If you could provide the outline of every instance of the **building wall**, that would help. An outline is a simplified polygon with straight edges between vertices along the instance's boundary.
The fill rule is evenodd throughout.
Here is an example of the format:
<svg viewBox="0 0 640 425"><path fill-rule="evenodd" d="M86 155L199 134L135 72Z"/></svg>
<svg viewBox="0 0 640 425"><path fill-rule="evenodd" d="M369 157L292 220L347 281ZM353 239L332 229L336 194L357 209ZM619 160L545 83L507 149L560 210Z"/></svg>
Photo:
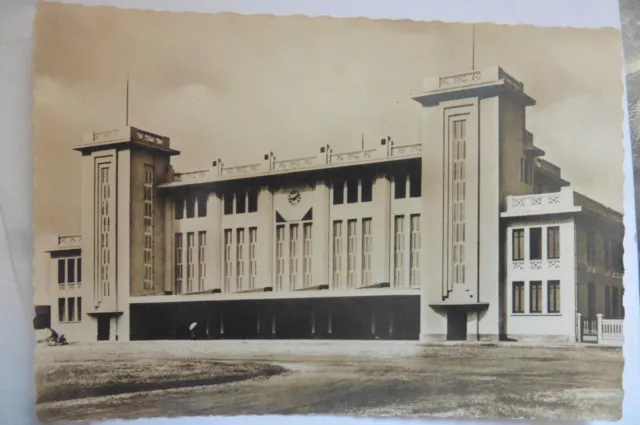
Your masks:
<svg viewBox="0 0 640 425"><path fill-rule="evenodd" d="M552 220L532 217L526 220L512 222L507 228L506 250L507 278L505 284L507 329L507 336L516 339L545 338L575 340L576 286L575 259L575 226L573 218ZM548 247L548 231L550 227L559 227L559 258L550 258ZM549 289L549 281L559 281L560 288L559 305L559 312L549 311L548 299L551 295ZM539 260L531 259L530 245L532 229L541 229L541 256ZM514 253L514 230L524 230L524 252L521 260L515 260ZM531 290L533 282L541 282L541 303L539 312L531 305L532 297ZM520 281L524 288L522 297L514 296L514 288ZM514 297L523 301L522 309L514 308L519 302Z"/></svg>

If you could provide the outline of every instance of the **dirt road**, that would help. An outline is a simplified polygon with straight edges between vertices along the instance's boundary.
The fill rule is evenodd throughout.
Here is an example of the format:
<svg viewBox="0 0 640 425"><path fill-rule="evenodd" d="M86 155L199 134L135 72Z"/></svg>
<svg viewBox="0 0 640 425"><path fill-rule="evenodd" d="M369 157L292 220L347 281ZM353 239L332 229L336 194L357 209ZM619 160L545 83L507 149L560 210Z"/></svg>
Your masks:
<svg viewBox="0 0 640 425"><path fill-rule="evenodd" d="M193 343L165 342L152 344L123 344L118 351L113 346L96 344L58 349L38 348L39 373L60 364L77 361L87 362L137 358L176 359L208 358L227 362L258 361L285 366L290 372L276 376L218 385L143 392L39 404L38 413L42 420L133 418L159 416L278 414L348 414L374 416L413 416L566 419L617 419L621 416L623 355L620 350L502 346L459 346L421 347L414 344L372 343L354 343L353 347L336 345L281 343L254 344L197 342Z"/></svg>

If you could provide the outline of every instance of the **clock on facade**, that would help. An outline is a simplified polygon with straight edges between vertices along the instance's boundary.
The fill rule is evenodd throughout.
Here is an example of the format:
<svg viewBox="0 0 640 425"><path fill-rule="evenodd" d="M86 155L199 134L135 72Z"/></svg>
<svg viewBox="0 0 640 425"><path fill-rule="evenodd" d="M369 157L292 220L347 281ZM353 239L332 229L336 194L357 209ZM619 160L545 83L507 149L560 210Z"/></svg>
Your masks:
<svg viewBox="0 0 640 425"><path fill-rule="evenodd" d="M291 205L296 205L300 202L301 198L301 193L296 190L294 190L289 193L288 200Z"/></svg>

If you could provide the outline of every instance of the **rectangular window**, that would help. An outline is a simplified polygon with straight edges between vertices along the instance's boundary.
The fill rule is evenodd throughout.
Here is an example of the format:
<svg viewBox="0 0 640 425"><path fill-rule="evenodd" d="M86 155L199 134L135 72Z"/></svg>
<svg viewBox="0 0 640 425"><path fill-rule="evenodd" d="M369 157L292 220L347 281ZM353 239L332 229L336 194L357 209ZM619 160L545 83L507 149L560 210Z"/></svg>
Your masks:
<svg viewBox="0 0 640 425"><path fill-rule="evenodd" d="M154 171L153 166L145 165L144 170L145 175L144 180L144 217L143 215L144 227L143 233L144 239L143 255L144 265L144 272L143 285L145 289L153 289L153 230L154 226L153 213L154 206L153 201Z"/></svg>
<svg viewBox="0 0 640 425"><path fill-rule="evenodd" d="M65 306L66 306L65 302L65 298L59 298L58 301L58 321L60 322L64 322L66 321Z"/></svg>
<svg viewBox="0 0 640 425"><path fill-rule="evenodd" d="M548 281L547 306L547 313L560 313L560 281L556 280L551 280L553 281Z"/></svg>
<svg viewBox="0 0 640 425"><path fill-rule="evenodd" d="M542 313L542 281L530 281L530 313Z"/></svg>
<svg viewBox="0 0 640 425"><path fill-rule="evenodd" d="M306 289L312 286L312 223L304 223L303 226L303 285Z"/></svg>
<svg viewBox="0 0 640 425"><path fill-rule="evenodd" d="M175 251L174 255L175 273L175 292L180 295L183 291L183 237L182 233L175 233Z"/></svg>
<svg viewBox="0 0 640 425"><path fill-rule="evenodd" d="M233 193L225 193L223 197L223 202L224 206L223 207L223 211L225 215L229 215L233 214Z"/></svg>
<svg viewBox="0 0 640 425"><path fill-rule="evenodd" d="M405 240L404 231L404 216L400 215L394 217L394 286L403 286L404 282L404 238Z"/></svg>
<svg viewBox="0 0 640 425"><path fill-rule="evenodd" d="M333 287L337 289L342 288L342 268L343 246L342 221L334 221L333 224Z"/></svg>
<svg viewBox="0 0 640 425"><path fill-rule="evenodd" d="M619 292L618 288L614 286L613 288L612 286L612 318L617 319L619 314Z"/></svg>
<svg viewBox="0 0 640 425"><path fill-rule="evenodd" d="M372 193L373 179L371 178L365 178L361 180L361 202L371 202L372 200Z"/></svg>
<svg viewBox="0 0 640 425"><path fill-rule="evenodd" d="M249 230L249 289L253 290L255 288L257 272L257 228L252 226Z"/></svg>
<svg viewBox="0 0 640 425"><path fill-rule="evenodd" d="M231 292L232 267L233 268L231 255L232 243L232 229L225 229L224 232L224 292Z"/></svg>
<svg viewBox="0 0 640 425"><path fill-rule="evenodd" d="M78 283L82 283L82 260L81 258L77 258L76 263L77 275L77 279Z"/></svg>
<svg viewBox="0 0 640 425"><path fill-rule="evenodd" d="M276 230L276 290L283 290L284 277L285 269L284 248L285 234L285 225L277 225Z"/></svg>
<svg viewBox="0 0 640 425"><path fill-rule="evenodd" d="M362 246L361 250L362 254L361 264L362 270L362 285L366 287L372 285L372 279L371 272L372 266L371 262L372 254L372 218L362 218Z"/></svg>
<svg viewBox="0 0 640 425"><path fill-rule="evenodd" d="M235 197L236 206L235 211L236 214L242 214L246 212L246 193L242 191L238 191L240 192L236 192Z"/></svg>
<svg viewBox="0 0 640 425"><path fill-rule="evenodd" d="M250 213L257 212L258 210L258 197L259 191L256 189L251 189L248 193L248 212Z"/></svg>
<svg viewBox="0 0 640 425"><path fill-rule="evenodd" d="M524 229L513 229L512 234L512 261L524 261L524 256L525 236Z"/></svg>
<svg viewBox="0 0 640 425"><path fill-rule="evenodd" d="M75 318L75 298L69 297L71 298L67 298L68 312L68 321L73 323L76 319Z"/></svg>
<svg viewBox="0 0 640 425"><path fill-rule="evenodd" d="M344 203L344 182L342 181L335 181L333 184L333 204L336 205L340 205Z"/></svg>
<svg viewBox="0 0 640 425"><path fill-rule="evenodd" d="M348 180L347 183L347 203L351 204L352 203L357 203L358 201L358 180Z"/></svg>
<svg viewBox="0 0 640 425"><path fill-rule="evenodd" d="M290 229L289 260L289 282L290 290L294 290L298 289L299 264L298 265L299 236L299 226L296 222L296 224L290 224Z"/></svg>
<svg viewBox="0 0 640 425"><path fill-rule="evenodd" d="M347 225L347 238L348 236L347 245L347 288L352 290L355 286L357 273L356 266L357 244L357 220L348 220Z"/></svg>
<svg viewBox="0 0 640 425"><path fill-rule="evenodd" d="M512 282L512 313L524 313L524 282L520 281Z"/></svg>
<svg viewBox="0 0 640 425"><path fill-rule="evenodd" d="M410 286L414 287L420 285L420 214L415 214L410 216Z"/></svg>
<svg viewBox="0 0 640 425"><path fill-rule="evenodd" d="M192 195L188 195L186 199L186 218L194 218L195 216L195 209L196 197Z"/></svg>
<svg viewBox="0 0 640 425"><path fill-rule="evenodd" d="M237 234L236 243L236 291L240 291L245 290L244 286L245 268L244 248L245 240L245 229L241 228L235 230Z"/></svg>
<svg viewBox="0 0 640 425"><path fill-rule="evenodd" d="M529 228L529 256L530 260L538 260L542 259L542 232L541 228L538 227L534 228Z"/></svg>
<svg viewBox="0 0 640 425"><path fill-rule="evenodd" d="M202 194L198 196L198 208L197 206L198 213L198 217L206 217L207 215L207 210L208 194Z"/></svg>
<svg viewBox="0 0 640 425"><path fill-rule="evenodd" d="M558 226L547 227L547 259L560 259L560 227Z"/></svg>
<svg viewBox="0 0 640 425"><path fill-rule="evenodd" d="M610 288L607 284L605 287L605 297L604 304L605 302L604 309L604 318L606 319L610 319L611 317L611 303Z"/></svg>
<svg viewBox="0 0 640 425"><path fill-rule="evenodd" d="M603 246L604 266L605 270L609 270L612 268L611 255L611 241L607 238L603 238Z"/></svg>
<svg viewBox="0 0 640 425"><path fill-rule="evenodd" d="M66 272L65 264L65 260L63 259L59 259L58 262L58 284L62 284L66 283L66 275L65 270Z"/></svg>
<svg viewBox="0 0 640 425"><path fill-rule="evenodd" d="M419 173L414 172L409 175L410 198L414 198L422 196L421 195L421 174Z"/></svg>
<svg viewBox="0 0 640 425"><path fill-rule="evenodd" d="M67 282L70 283L75 283L75 259L71 258L70 258L68 259L67 260Z"/></svg>
<svg viewBox="0 0 640 425"><path fill-rule="evenodd" d="M204 290L206 278L206 232L201 230L198 234L198 276L199 278L198 291L202 292Z"/></svg>
<svg viewBox="0 0 640 425"><path fill-rule="evenodd" d="M395 176L394 181L394 199L402 199L406 198L406 190L407 176L404 174L400 174Z"/></svg>
<svg viewBox="0 0 640 425"><path fill-rule="evenodd" d="M176 198L174 201L174 216L175 220L180 220L184 218L184 212L185 200L182 198Z"/></svg>
<svg viewBox="0 0 640 425"><path fill-rule="evenodd" d="M589 232L587 234L587 264L590 265L594 265L595 253L595 236L593 233Z"/></svg>
<svg viewBox="0 0 640 425"><path fill-rule="evenodd" d="M188 294L194 290L193 283L195 273L194 258L194 249L195 237L193 232L189 232L187 235L187 290Z"/></svg>
<svg viewBox="0 0 640 425"><path fill-rule="evenodd" d="M82 317L82 297L78 297L77 300L77 320L80 321L81 321Z"/></svg>

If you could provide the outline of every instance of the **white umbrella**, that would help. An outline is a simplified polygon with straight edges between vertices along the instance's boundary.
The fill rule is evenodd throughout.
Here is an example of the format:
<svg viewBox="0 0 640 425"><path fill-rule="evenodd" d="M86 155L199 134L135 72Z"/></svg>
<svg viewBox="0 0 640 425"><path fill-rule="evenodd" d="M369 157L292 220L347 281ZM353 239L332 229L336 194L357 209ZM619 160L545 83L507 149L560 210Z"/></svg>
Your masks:
<svg viewBox="0 0 640 425"><path fill-rule="evenodd" d="M189 327L190 332L191 331L197 326L197 322L193 322Z"/></svg>

